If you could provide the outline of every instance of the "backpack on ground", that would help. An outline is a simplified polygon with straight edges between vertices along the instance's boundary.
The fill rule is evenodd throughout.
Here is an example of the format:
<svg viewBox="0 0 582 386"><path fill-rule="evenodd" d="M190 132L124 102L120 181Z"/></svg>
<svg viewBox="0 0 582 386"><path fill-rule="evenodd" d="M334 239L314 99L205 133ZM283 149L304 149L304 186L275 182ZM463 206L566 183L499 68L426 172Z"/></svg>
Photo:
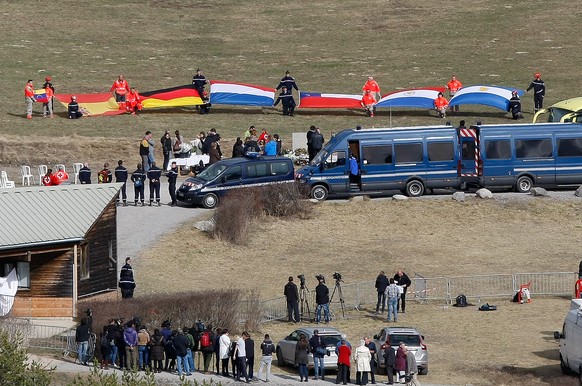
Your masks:
<svg viewBox="0 0 582 386"><path fill-rule="evenodd" d="M460 295L456 297L456 300L454 305L452 306L459 307L465 307L469 306L466 296L464 294L460 294Z"/></svg>
<svg viewBox="0 0 582 386"><path fill-rule="evenodd" d="M200 342L200 344L202 348L210 347L211 345L210 333L208 330L201 335Z"/></svg>
<svg viewBox="0 0 582 386"><path fill-rule="evenodd" d="M497 306L493 305L490 305L487 303L479 307L479 310L482 311L493 311L497 310Z"/></svg>

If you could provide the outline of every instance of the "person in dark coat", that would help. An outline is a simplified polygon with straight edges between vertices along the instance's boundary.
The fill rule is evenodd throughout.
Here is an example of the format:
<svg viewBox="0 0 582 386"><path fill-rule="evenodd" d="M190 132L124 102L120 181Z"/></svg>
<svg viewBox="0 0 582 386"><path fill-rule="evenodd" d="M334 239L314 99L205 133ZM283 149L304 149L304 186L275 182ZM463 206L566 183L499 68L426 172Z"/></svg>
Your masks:
<svg viewBox="0 0 582 386"><path fill-rule="evenodd" d="M68 118L71 119L77 119L83 116L83 114L79 109L79 104L78 104L76 96L72 96L70 101L68 105Z"/></svg>
<svg viewBox="0 0 582 386"><path fill-rule="evenodd" d="M133 297L134 291L136 287L135 281L133 275L133 271L131 265L131 258L127 257L125 261L125 265L122 267L120 272L119 287L121 290L123 300L124 299L128 299Z"/></svg>
<svg viewBox="0 0 582 386"><path fill-rule="evenodd" d="M300 321L299 310L298 303L299 305L299 297L297 285L293 281L293 276L289 276L288 281L284 288L284 296L286 297L287 305L288 317L288 321L297 323Z"/></svg>
<svg viewBox="0 0 582 386"><path fill-rule="evenodd" d="M123 183L123 184L120 190L120 193L117 198L117 203L119 204L121 199L123 202L123 206L127 206L127 205L126 182L128 178L128 174L127 170L123 165L123 160L118 160L118 165L114 171L116 182Z"/></svg>
<svg viewBox="0 0 582 386"><path fill-rule="evenodd" d="M280 138L279 134L274 134L273 136L274 140L276 143L276 154L277 156L281 156L282 154L282 141Z"/></svg>
<svg viewBox="0 0 582 386"><path fill-rule="evenodd" d="M381 271L376 280L375 285L377 292L378 297L375 314L378 314L380 306L381 304L381 312L383 313L385 312L386 298L385 291L389 283L384 271Z"/></svg>
<svg viewBox="0 0 582 386"><path fill-rule="evenodd" d="M296 106L296 101L295 103L292 93L288 92L286 87L283 87L281 92L278 97L273 106L277 106L281 101L283 108L283 115L288 116L293 116L294 110Z"/></svg>
<svg viewBox="0 0 582 386"><path fill-rule="evenodd" d="M397 374L397 378L396 381L399 382L401 378L404 378L406 373L407 365L406 354L405 349L404 351L405 346L404 342L400 342L399 346L396 352L395 366L394 366Z"/></svg>
<svg viewBox="0 0 582 386"><path fill-rule="evenodd" d="M169 163L170 156L172 155L173 149L171 134L170 134L169 130L166 130L160 141L162 146L162 150L164 158L163 165L163 170L167 170L167 167Z"/></svg>
<svg viewBox="0 0 582 386"><path fill-rule="evenodd" d="M244 157L245 153L245 148L244 150L243 142L240 137L237 137L237 139L234 145L233 146L232 154L232 158L240 157Z"/></svg>
<svg viewBox="0 0 582 386"><path fill-rule="evenodd" d="M164 336L160 334L160 330L156 328L154 331L154 334L151 339L151 359L153 363L153 373L161 373L163 368L164 352Z"/></svg>
<svg viewBox="0 0 582 386"><path fill-rule="evenodd" d="M284 77L280 80L280 82L277 87L276 90L282 89L282 88L286 89L289 94L291 94L293 89L299 91L298 87L296 83L295 78L290 75L290 71L288 70L287 70Z"/></svg>
<svg viewBox="0 0 582 386"><path fill-rule="evenodd" d="M260 152L260 147L259 147L257 138L255 135L251 135L244 145L244 154L246 154L249 152Z"/></svg>
<svg viewBox="0 0 582 386"><path fill-rule="evenodd" d="M91 169L89 168L87 163L84 163L82 168L79 171L79 182L82 184L91 184Z"/></svg>
<svg viewBox="0 0 582 386"><path fill-rule="evenodd" d="M209 165L211 165L221 160L221 155L217 148L217 144L216 142L212 142L211 147L209 154Z"/></svg>
<svg viewBox="0 0 582 386"><path fill-rule="evenodd" d="M308 143L308 149L311 149L311 153L309 155L309 161L313 160L319 151L323 148L324 138L320 131L320 129L316 127L314 132L313 132L309 138Z"/></svg>
<svg viewBox="0 0 582 386"><path fill-rule="evenodd" d="M247 376L249 380L253 380L254 366L254 361L255 345L249 333L245 331L242 334L244 339L245 347L246 358L247 372Z"/></svg>
<svg viewBox="0 0 582 386"><path fill-rule="evenodd" d="M541 77L540 73L534 73L534 79L526 90L528 93L532 88L534 92L534 113L538 111L543 108L543 101L545 94L545 84Z"/></svg>
<svg viewBox="0 0 582 386"><path fill-rule="evenodd" d="M218 142L220 141L220 136L216 131L216 129L212 128L208 133L206 137L203 142L202 149L202 153L205 154L209 154L212 146L212 143L217 143L217 148L220 155L222 155Z"/></svg>
<svg viewBox="0 0 582 386"><path fill-rule="evenodd" d="M100 368L105 370L109 370L109 362L111 354L111 342L109 338L109 332L108 325L104 325L99 341L100 342L99 346L100 350L99 356L100 362Z"/></svg>
<svg viewBox="0 0 582 386"><path fill-rule="evenodd" d="M397 306L398 310L403 314L405 313L406 303L406 294L408 289L412 283L409 277L400 269L394 276L394 280L397 285L403 288L403 291L398 301Z"/></svg>
<svg viewBox="0 0 582 386"><path fill-rule="evenodd" d="M77 346L77 358L81 364L86 365L88 360L87 356L87 352L89 343L90 334L90 330L87 318L82 318L79 326L77 326L76 331L75 339Z"/></svg>
<svg viewBox="0 0 582 386"><path fill-rule="evenodd" d="M390 344L388 339L381 347L384 351L384 358L388 380L388 384L394 384L394 368L396 361L396 355L394 350Z"/></svg>
<svg viewBox="0 0 582 386"><path fill-rule="evenodd" d="M508 112L511 112L512 116L512 119L516 120L519 119L523 119L523 116L521 112L521 102L517 91L513 90L515 91L512 91L512 96L509 101L508 108Z"/></svg>
<svg viewBox="0 0 582 386"><path fill-rule="evenodd" d="M300 381L308 382L308 369L307 369L309 349L309 343L306 338L305 334L300 334L300 339L296 345L295 356L295 364L299 369Z"/></svg>
<svg viewBox="0 0 582 386"><path fill-rule="evenodd" d="M173 342L177 360L178 375L181 376L183 371L185 372L187 376L191 376L191 370L187 358L187 353L190 343L188 339L181 329L178 329Z"/></svg>
<svg viewBox="0 0 582 386"><path fill-rule="evenodd" d="M146 174L143 168L142 164L137 164L137 169L132 173L130 178L134 185L134 206L138 206L138 200L140 201L142 208L144 205L144 183L146 178Z"/></svg>

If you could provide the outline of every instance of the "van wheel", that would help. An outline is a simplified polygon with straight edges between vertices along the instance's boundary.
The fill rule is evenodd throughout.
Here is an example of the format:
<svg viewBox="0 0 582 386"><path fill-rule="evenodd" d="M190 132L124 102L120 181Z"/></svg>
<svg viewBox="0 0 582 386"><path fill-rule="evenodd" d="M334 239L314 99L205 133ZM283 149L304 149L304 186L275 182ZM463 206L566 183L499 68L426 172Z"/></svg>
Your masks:
<svg viewBox="0 0 582 386"><path fill-rule="evenodd" d="M311 197L318 201L323 201L327 198L328 194L328 191L326 187L321 185L315 185L311 190Z"/></svg>
<svg viewBox="0 0 582 386"><path fill-rule="evenodd" d="M410 197L419 197L423 195L425 189L423 184L421 181L417 180L410 180L406 185L406 194Z"/></svg>
<svg viewBox="0 0 582 386"><path fill-rule="evenodd" d="M533 182L531 178L527 176L522 176L518 178L516 186L516 191L519 193L529 193L533 185Z"/></svg>
<svg viewBox="0 0 582 386"><path fill-rule="evenodd" d="M276 354L277 358L277 363L280 368L284 367L285 365L285 363L283 359L282 353L280 348L277 348Z"/></svg>
<svg viewBox="0 0 582 386"><path fill-rule="evenodd" d="M218 198L215 194L211 193L210 193L205 196L204 197L202 203L204 207L204 208L211 209L215 208L218 204Z"/></svg>

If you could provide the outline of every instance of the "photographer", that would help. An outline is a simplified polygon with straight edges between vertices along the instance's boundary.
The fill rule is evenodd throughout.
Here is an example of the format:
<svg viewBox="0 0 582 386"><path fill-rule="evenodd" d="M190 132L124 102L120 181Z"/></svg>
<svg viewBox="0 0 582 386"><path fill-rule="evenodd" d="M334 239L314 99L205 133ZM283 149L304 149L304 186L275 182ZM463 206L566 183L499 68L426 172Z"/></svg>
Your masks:
<svg viewBox="0 0 582 386"><path fill-rule="evenodd" d="M284 288L284 295L287 301L288 321L296 323L300 321L298 304L299 298L298 289L296 285L293 281L293 277L289 275L288 282Z"/></svg>
<svg viewBox="0 0 582 386"><path fill-rule="evenodd" d="M317 306L316 311L316 323L320 324L321 318L321 314L322 308L324 313L325 323L329 323L329 290L325 283L325 279L321 274L315 277L318 279L319 283L315 289L316 295L316 302Z"/></svg>

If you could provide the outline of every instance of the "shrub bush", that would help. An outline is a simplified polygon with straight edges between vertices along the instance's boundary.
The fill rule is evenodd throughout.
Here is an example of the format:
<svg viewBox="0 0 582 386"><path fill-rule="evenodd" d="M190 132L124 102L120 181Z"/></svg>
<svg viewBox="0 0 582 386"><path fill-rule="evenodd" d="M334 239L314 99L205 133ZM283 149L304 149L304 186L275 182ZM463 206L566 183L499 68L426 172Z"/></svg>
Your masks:
<svg viewBox="0 0 582 386"><path fill-rule="evenodd" d="M262 207L265 213L270 216L286 218L291 217L308 218L313 212L313 206L308 201L304 200L305 195L302 191L302 186L296 183L284 183L286 184L269 185L261 190L261 201Z"/></svg>
<svg viewBox="0 0 582 386"><path fill-rule="evenodd" d="M48 386L51 382L54 369L46 367L36 361L28 362L28 358L26 350L23 346L23 341L19 333L12 335L6 331L0 328L0 385L37 386Z"/></svg>
<svg viewBox="0 0 582 386"><path fill-rule="evenodd" d="M92 323L93 331L100 332L102 327L107 324L110 319L123 319L127 321L136 318L152 332L154 328L159 328L164 320L171 320L173 328L191 326L200 318L207 326L209 325L237 330L251 326L258 326L260 321L260 312L248 312L248 304L258 304L259 298L256 293L232 289L226 290L215 290L169 294L158 294L117 301L99 301L85 300L77 315L79 319L86 316L85 311L89 307L93 312L93 319Z"/></svg>

